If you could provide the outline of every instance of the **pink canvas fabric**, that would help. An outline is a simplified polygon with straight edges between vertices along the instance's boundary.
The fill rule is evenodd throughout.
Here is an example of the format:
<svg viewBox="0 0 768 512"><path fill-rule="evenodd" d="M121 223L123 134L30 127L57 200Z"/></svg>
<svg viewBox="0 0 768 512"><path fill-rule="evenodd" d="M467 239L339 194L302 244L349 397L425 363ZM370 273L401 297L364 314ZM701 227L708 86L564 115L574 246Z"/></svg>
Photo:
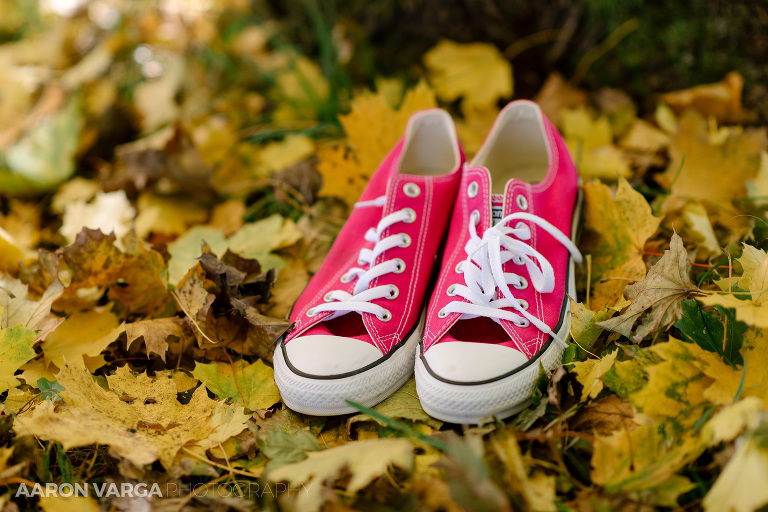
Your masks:
<svg viewBox="0 0 768 512"><path fill-rule="evenodd" d="M532 325L522 328L507 320L500 320L503 334L494 325L494 321L488 318L459 320L461 313L450 313L442 319L437 313L454 300L466 300L448 294L449 287L454 284L464 284L464 276L455 269L467 258L464 248L470 237L468 226L471 214L475 209L480 213L479 236L491 226L491 178L488 168L474 167L466 170L463 174L450 226L440 274L429 305L423 343L424 353L436 344L454 341L500 344L519 350L530 360L541 348L550 336ZM505 186L503 216L522 211L542 217L551 223L570 238L578 187L578 175L564 142L554 126L544 117L543 124L550 157L547 175L543 181L532 185L513 178ZM544 321L553 331L560 321L566 295L569 251L552 236L532 223L528 223L533 235L528 243L542 254L552 264L555 274L555 290L551 293L538 293L531 285L523 290L514 290L515 296L528 302L530 314ZM510 261L504 265L504 272L513 272L529 278L525 267ZM469 192L471 183L477 183L478 192L473 198ZM458 322L472 322L462 329L456 329ZM520 204L528 206L524 211ZM466 336L471 332L471 340Z"/></svg>
<svg viewBox="0 0 768 512"><path fill-rule="evenodd" d="M315 335L337 335L362 340L375 346L385 355L415 326L422 309L436 254L448 223L459 183L463 154L456 170L452 173L436 176L418 176L398 173L399 162L404 143L402 139L382 163L369 182L359 202L370 201L386 195L386 203L382 206L367 206L355 209L339 234L325 261L295 304L290 317L295 326L286 339L286 345L298 336ZM356 331L348 325L359 313L350 313L333 321L333 326L324 321L332 312L323 312L311 317L306 314L311 308L324 302L323 297L332 290L341 290L351 293L356 282L342 283L341 278L349 269L360 266L357 261L361 248L373 246L362 237L369 228L375 228L382 217L405 208L411 208L417 214L414 223L399 223L382 232L382 239L392 233L406 233L412 242L408 247L390 249L376 259L375 265L384 259L401 258L405 263L405 271L399 274L388 274L372 281L369 288L382 284L393 284L399 288L399 296L395 299L384 298L370 301L392 311L392 320L382 321L375 314L361 313L365 329ZM408 184L415 184L420 192L415 198L405 192Z"/></svg>

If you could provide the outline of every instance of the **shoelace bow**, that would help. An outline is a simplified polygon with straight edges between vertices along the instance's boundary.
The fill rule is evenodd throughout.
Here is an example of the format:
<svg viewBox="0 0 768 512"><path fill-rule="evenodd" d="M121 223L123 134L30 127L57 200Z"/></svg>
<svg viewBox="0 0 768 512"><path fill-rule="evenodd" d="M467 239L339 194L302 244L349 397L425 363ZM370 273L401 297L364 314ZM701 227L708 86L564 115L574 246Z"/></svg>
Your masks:
<svg viewBox="0 0 768 512"><path fill-rule="evenodd" d="M313 307L307 313L310 317L322 312L333 311L325 320L336 318L350 312L369 313L376 315L380 320L387 321L391 318L391 313L384 307L369 302L381 298L394 299L400 293L396 286L389 284L377 286L367 289L372 280L389 273L402 273L405 269L405 263L400 258L383 261L376 265L372 264L384 252L395 247L406 247L411 241L407 234L401 233L391 235L381 239L381 234L389 227L399 222L414 222L416 213L409 207L389 214L381 219L376 227L368 229L365 234L365 240L374 244L373 249L364 248L359 252L358 263L362 267L353 267L342 276L342 282L349 282L357 278L352 294L342 290L333 290L324 296L326 303ZM386 195L373 200L355 203L355 208L375 206L380 207L386 203Z"/></svg>
<svg viewBox="0 0 768 512"><path fill-rule="evenodd" d="M478 235L479 213L474 211L469 220L470 239L464 248L468 258L462 263L465 285L452 285L448 294L462 297L468 302L452 301L439 313L443 316L452 313L461 313L463 318L489 317L498 323L502 319L510 321L521 328L532 324L542 331L554 337L558 342L567 347L567 343L549 328L545 323L528 312L527 302L514 296L510 285L517 289L525 289L529 284L524 277L512 272L504 272L503 266L512 259L515 264L526 266L532 286L540 293L552 293L555 285L555 276L552 266L545 257L524 241L531 239L531 229L522 221L527 221L537 225L566 247L577 263L581 263L581 254L571 240L552 224L538 216L523 212L514 213L505 217L484 232L481 239ZM515 227L507 227L506 223L518 221Z"/></svg>

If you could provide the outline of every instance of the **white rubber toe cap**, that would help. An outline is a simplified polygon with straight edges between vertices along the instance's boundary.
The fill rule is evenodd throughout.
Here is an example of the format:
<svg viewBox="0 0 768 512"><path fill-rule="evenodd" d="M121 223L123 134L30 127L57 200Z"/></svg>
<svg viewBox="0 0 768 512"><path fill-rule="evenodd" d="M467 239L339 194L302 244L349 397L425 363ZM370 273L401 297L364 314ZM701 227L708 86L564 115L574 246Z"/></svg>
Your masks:
<svg viewBox="0 0 768 512"><path fill-rule="evenodd" d="M296 370L310 375L323 376L333 376L353 372L379 360L383 355L381 351L373 345L357 339L327 335L308 335L292 339L284 345L288 361Z"/></svg>
<svg viewBox="0 0 768 512"><path fill-rule="evenodd" d="M431 370L443 379L460 382L474 382L483 381L503 375L528 362L528 358L518 350L505 346L483 343L455 342L443 342L430 347L426 352L424 356Z"/></svg>

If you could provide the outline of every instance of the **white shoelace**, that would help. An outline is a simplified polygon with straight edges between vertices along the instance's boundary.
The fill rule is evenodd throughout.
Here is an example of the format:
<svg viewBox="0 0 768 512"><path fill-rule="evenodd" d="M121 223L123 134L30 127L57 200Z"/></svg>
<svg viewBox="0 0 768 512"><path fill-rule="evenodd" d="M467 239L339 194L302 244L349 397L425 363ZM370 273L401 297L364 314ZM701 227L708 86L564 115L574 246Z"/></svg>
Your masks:
<svg viewBox="0 0 768 512"><path fill-rule="evenodd" d="M576 262L581 263L581 254L571 240L552 224L538 216L522 212L514 213L503 218L495 225L484 232L482 239L478 236L479 213L475 210L469 220L470 239L464 247L468 257L460 265L464 274L465 285L452 285L448 291L449 295L462 297L470 302L452 301L437 314L442 318L451 313L461 313L463 319L489 317L498 323L501 319L508 320L521 328L532 324L567 347L567 343L556 334L542 321L529 313L527 301L515 297L509 285L521 290L529 285L525 278L512 272L504 272L503 265L511 260L518 265L525 265L534 288L541 293L550 293L554 290L555 280L554 270L545 257L525 242L531 238L530 228L522 221L527 221L537 225L566 247ZM505 226L510 221L518 221L514 228ZM514 311L502 309L511 307Z"/></svg>
<svg viewBox="0 0 768 512"><path fill-rule="evenodd" d="M381 321L389 321L392 317L390 311L383 307L369 302L381 298L395 299L399 294L398 288L391 284L377 286L367 289L371 281L386 274L393 273L402 273L405 269L405 262L399 258L387 260L373 266L373 262L384 252L395 247L407 247L411 242L411 238L405 233L394 234L381 239L381 234L389 227L399 222L413 223L416 219L416 213L410 207L389 214L381 219L376 228L369 228L365 234L365 240L374 243L373 249L364 248L359 252L358 263L362 266L352 268L342 276L341 281L345 283L358 279L351 294L342 290L333 290L324 296L326 303L314 307L307 311L308 316L314 316L322 312L333 311L334 313L323 320L329 320L351 312L375 314ZM380 207L386 203L386 196L381 196L374 200L355 203L355 208L375 206Z"/></svg>

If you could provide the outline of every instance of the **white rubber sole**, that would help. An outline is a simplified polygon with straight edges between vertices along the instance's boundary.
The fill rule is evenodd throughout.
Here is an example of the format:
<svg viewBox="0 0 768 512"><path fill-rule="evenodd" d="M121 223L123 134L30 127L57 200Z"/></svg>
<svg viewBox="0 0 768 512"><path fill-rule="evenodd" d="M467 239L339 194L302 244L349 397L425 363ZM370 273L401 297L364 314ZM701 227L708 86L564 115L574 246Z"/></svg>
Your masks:
<svg viewBox="0 0 768 512"><path fill-rule="evenodd" d="M423 360L417 356L415 364L415 376L417 392L424 410L431 416L442 421L460 424L478 424L493 418L503 419L515 414L529 406L532 400L532 394L540 364L549 375L561 364L565 348L553 339L547 349L542 352L523 369L504 378L485 383L452 384L437 378L428 371ZM565 307L563 322L556 334L566 341L570 338L570 300ZM576 297L575 266L573 259L569 257L569 275L568 292L571 297ZM575 238L582 207L582 194L578 195L571 232Z"/></svg>
<svg viewBox="0 0 768 512"><path fill-rule="evenodd" d="M274 376L284 404L294 411L309 415L326 416L354 413L358 411L347 404L345 400L351 400L369 407L376 405L396 391L409 379L413 372L415 356L424 328L425 316L423 312L418 325L406 342L387 359L367 370L347 377L323 379L312 378L296 374L288 365L283 356L282 343L277 346L274 355Z"/></svg>

